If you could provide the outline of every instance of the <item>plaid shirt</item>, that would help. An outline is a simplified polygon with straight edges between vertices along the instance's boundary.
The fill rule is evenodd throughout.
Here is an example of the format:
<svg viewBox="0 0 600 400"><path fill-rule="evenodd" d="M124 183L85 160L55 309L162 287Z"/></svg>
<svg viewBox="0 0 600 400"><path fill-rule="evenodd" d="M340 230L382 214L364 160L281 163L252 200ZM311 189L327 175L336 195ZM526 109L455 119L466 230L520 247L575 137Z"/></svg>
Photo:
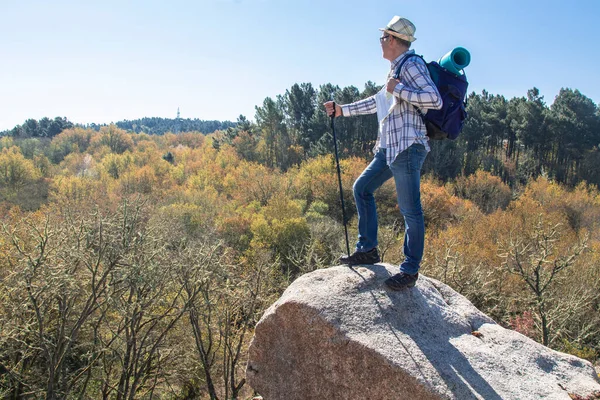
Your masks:
<svg viewBox="0 0 600 400"><path fill-rule="evenodd" d="M431 78L426 65L420 57L411 57L403 66L400 76L400 83L395 87L393 103L389 110L379 110L379 114L386 116L379 120L379 131L374 151L380 147L382 135L386 135L384 139L388 166L394 161L397 155L414 143L422 144L429 151L428 139L426 135L426 129L422 119L412 105L419 107L424 114L429 109L440 109L442 105L441 97ZM343 115L351 116L377 113L377 105L376 96L384 95L387 85L383 85L382 92L362 100L349 104L341 106ZM388 75L388 79L394 75L397 67L404 57L414 54L414 49L402 54L391 63L391 70Z"/></svg>

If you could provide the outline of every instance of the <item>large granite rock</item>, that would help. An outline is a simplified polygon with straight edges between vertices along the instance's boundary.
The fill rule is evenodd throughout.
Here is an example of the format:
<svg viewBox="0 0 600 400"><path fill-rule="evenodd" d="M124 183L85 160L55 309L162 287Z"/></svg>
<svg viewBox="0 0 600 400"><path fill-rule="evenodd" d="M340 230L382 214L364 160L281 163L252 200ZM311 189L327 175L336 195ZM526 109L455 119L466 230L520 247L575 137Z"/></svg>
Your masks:
<svg viewBox="0 0 600 400"><path fill-rule="evenodd" d="M579 358L551 350L516 332L502 328L472 305L468 300L441 282L421 276L416 287L398 292L386 290L382 282L398 269L390 265L379 264L353 268L341 266L316 271L298 278L266 312L257 326L249 351L249 360L246 373L249 384L267 400L392 399L570 399L570 395L590 396L594 391L600 391L600 384L591 363Z"/></svg>

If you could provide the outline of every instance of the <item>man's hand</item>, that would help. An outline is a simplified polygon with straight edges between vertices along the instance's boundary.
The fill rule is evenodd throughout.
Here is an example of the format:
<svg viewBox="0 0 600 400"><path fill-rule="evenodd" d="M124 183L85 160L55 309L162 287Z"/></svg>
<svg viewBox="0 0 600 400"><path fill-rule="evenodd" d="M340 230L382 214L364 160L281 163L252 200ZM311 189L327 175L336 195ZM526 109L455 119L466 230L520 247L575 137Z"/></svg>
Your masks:
<svg viewBox="0 0 600 400"><path fill-rule="evenodd" d="M394 92L395 87L400 83L400 80L392 78L390 78L387 84L386 90L388 91L386 92L393 94Z"/></svg>
<svg viewBox="0 0 600 400"><path fill-rule="evenodd" d="M334 102L330 101L323 104L326 110L327 115L331 117L335 112L335 117L339 117L342 116L342 111L341 107ZM335 108L334 110L334 106L335 104Z"/></svg>

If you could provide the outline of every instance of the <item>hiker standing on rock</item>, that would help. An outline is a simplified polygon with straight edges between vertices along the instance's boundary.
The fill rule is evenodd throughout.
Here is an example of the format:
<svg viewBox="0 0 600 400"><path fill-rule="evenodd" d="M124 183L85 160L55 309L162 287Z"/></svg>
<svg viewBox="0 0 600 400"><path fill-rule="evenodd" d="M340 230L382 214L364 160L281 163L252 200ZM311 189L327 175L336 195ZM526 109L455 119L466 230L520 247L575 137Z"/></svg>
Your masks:
<svg viewBox="0 0 600 400"><path fill-rule="evenodd" d="M340 106L331 101L324 103L328 115L337 117L362 115L377 113L379 124L378 136L374 149L374 159L355 182L353 188L358 215L358 240L354 253L340 257L340 262L350 265L373 264L380 261L378 250L378 226L375 200L373 194L384 182L393 177L395 182L398 204L405 221L404 251L405 259L400 266L400 272L386 280L386 285L395 290L415 286L424 248L424 219L420 198L420 177L421 169L429 148L425 125L415 106L425 113L427 109L439 109L443 106L440 94L432 81L426 65L420 57L410 57L403 65L397 80L394 76L403 59L415 53L410 47L415 38L415 26L407 19L395 16L382 31L380 39L383 57L391 62L387 83L380 92L363 100Z"/></svg>

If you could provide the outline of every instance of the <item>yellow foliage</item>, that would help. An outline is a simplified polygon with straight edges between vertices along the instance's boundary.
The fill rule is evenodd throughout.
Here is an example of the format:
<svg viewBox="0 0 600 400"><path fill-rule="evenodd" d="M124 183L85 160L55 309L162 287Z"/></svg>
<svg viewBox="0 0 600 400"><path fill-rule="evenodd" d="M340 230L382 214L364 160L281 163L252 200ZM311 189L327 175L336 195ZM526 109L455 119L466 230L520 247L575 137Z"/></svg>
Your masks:
<svg viewBox="0 0 600 400"><path fill-rule="evenodd" d="M136 149L139 149L145 145L144 143L152 143L156 144L156 142L152 139L157 135L150 135L146 133L142 132L141 132L131 136L134 143Z"/></svg>
<svg viewBox="0 0 600 400"><path fill-rule="evenodd" d="M284 264L310 240L310 229L307 222L302 216L302 209L298 203L288 198L282 197L276 198L272 198L268 205L262 208L260 213L252 215L251 224L250 228L252 233L251 247L254 249L269 249L275 252L275 255L281 257Z"/></svg>
<svg viewBox="0 0 600 400"><path fill-rule="evenodd" d="M241 161L234 147L227 145L223 145L220 150L217 154L214 160L215 166L221 169L225 169L228 167L233 167L238 166Z"/></svg>
<svg viewBox="0 0 600 400"><path fill-rule="evenodd" d="M433 232L428 236L428 240L426 244L428 251L437 251L441 254L444 254L451 248L460 255L461 262L465 265L475 266L480 265L484 265L491 268L499 264L495 239L491 234L488 224L493 217L473 214L458 223L452 224L445 229L438 232Z"/></svg>
<svg viewBox="0 0 600 400"><path fill-rule="evenodd" d="M522 196L534 199L548 212L558 212L563 213L567 216L569 225L576 230L584 228L591 232L597 232L600 227L600 195L597 187L581 183L571 191L562 186L545 178L541 177L528 184Z"/></svg>
<svg viewBox="0 0 600 400"><path fill-rule="evenodd" d="M0 203L6 201L27 210L34 210L39 208L41 204L47 200L48 184L46 180L40 179L42 175L31 160L25 158L21 153L18 147L3 148L0 154Z"/></svg>
<svg viewBox="0 0 600 400"><path fill-rule="evenodd" d="M304 200L309 204L313 201L321 201L328 205L329 210L333 214L340 210L339 187L335 162L333 156L327 155L313 158L303 162L293 177L292 187L294 195ZM349 158L340 162L340 168L342 172L342 182L344 199L347 207L353 207L353 195L352 191L353 183L360 174L366 165L365 161L357 158Z"/></svg>
<svg viewBox="0 0 600 400"><path fill-rule="evenodd" d="M176 135L172 133L168 133L163 135L163 139L169 147L176 147L180 145L183 146L194 149L199 148L203 146L206 140L206 138L204 134L197 132L184 132Z"/></svg>
<svg viewBox="0 0 600 400"><path fill-rule="evenodd" d="M92 140L100 135L99 133L91 129L86 129L78 127L64 130L52 139L52 145L61 149L71 149L72 145L76 145L78 150L84 152L86 151L92 142Z"/></svg>
<svg viewBox="0 0 600 400"><path fill-rule="evenodd" d="M72 153L87 152L93 151L90 147L93 142L98 140L99 136L98 132L90 129L77 128L67 129L55 136L50 144L49 155L51 159L54 163L59 163L68 155Z"/></svg>
<svg viewBox="0 0 600 400"><path fill-rule="evenodd" d="M267 162L268 156L268 147L264 137L262 137L257 141L256 145L255 150L256 157L258 162L265 163Z"/></svg>
<svg viewBox="0 0 600 400"><path fill-rule="evenodd" d="M332 157L328 156L320 156L308 160L302 163L299 171L296 177L294 184L297 194L301 197L310 201L315 198L322 198L329 197L325 194L335 188L335 168L332 162Z"/></svg>
<svg viewBox="0 0 600 400"><path fill-rule="evenodd" d="M102 146L107 146L112 153L121 154L129 150L132 150L134 145L132 135L112 124L108 126L100 128L99 135L93 138L91 145L95 148Z"/></svg>
<svg viewBox="0 0 600 400"><path fill-rule="evenodd" d="M10 148L14 146L15 146L13 138L9 136L3 136L5 137L0 137L0 150L4 149L5 148Z"/></svg>
<svg viewBox="0 0 600 400"><path fill-rule="evenodd" d="M483 212L488 214L498 209L505 209L511 201L512 194L509 186L503 183L500 178L482 170L477 170L476 173L466 177L463 176L456 179L454 183L450 185L453 193L459 197L473 201Z"/></svg>
<svg viewBox="0 0 600 400"><path fill-rule="evenodd" d="M170 218L174 218L183 223L186 228L188 232L192 232L200 230L201 226L201 221L199 217L202 212L201 208L197 205L191 204L186 204L176 203L161 208L162 213L169 216Z"/></svg>
<svg viewBox="0 0 600 400"><path fill-rule="evenodd" d="M270 220L279 219L294 218L298 218L302 216L302 209L299 204L295 201L286 197L273 197L269 202L262 210L263 214L267 216Z"/></svg>
<svg viewBox="0 0 600 400"><path fill-rule="evenodd" d="M91 146L88 148L89 152L94 158L96 160L101 160L108 155L112 153L109 147L105 145L101 145L97 144L96 146Z"/></svg>
<svg viewBox="0 0 600 400"><path fill-rule="evenodd" d="M421 183L421 200L426 222L428 229L443 229L448 226L469 217L474 218L481 218L481 212L471 201L462 199L451 194L445 186L441 186L440 183L428 177L423 177Z"/></svg>
<svg viewBox="0 0 600 400"><path fill-rule="evenodd" d="M59 176L54 179L51 186L51 193L54 201L82 202L88 199L97 199L102 197L102 184L98 181L85 176Z"/></svg>
<svg viewBox="0 0 600 400"><path fill-rule="evenodd" d="M236 167L230 167L225 170L226 174L222 182L224 194L225 193L240 204L246 204L256 200L265 206L273 196L284 194L286 188L282 180L282 174L276 170L271 169L259 164L245 161L241 161Z"/></svg>
<svg viewBox="0 0 600 400"><path fill-rule="evenodd" d="M110 153L103 158L101 163L103 171L104 171L110 176L114 179L118 179L121 175L126 172L132 163L132 157L130 153L120 154L116 154Z"/></svg>
<svg viewBox="0 0 600 400"><path fill-rule="evenodd" d="M251 217L247 215L245 216L235 212L219 216L221 217L216 222L216 231L219 237L223 238L228 246L239 252L245 251L249 245L252 234L251 229Z"/></svg>
<svg viewBox="0 0 600 400"><path fill-rule="evenodd" d="M27 184L40 178L41 176L40 172L36 169L32 161L25 158L21 153L18 147L14 146L10 148L3 148L0 154L0 188L3 186L13 189L13 190L21 188Z"/></svg>
<svg viewBox="0 0 600 400"><path fill-rule="evenodd" d="M215 226L215 220L218 213L219 205L223 203L223 199L219 195L213 188L206 188L205 190L195 191L186 193L186 197L180 202L165 206L161 208L161 212L168 216L175 218L184 225L187 233L191 235L197 235L206 234L213 231Z"/></svg>
<svg viewBox="0 0 600 400"><path fill-rule="evenodd" d="M69 153L59 165L62 171L61 174L67 176L71 175L74 176L83 176L96 177L98 174L96 170L96 163L91 155L87 153Z"/></svg>
<svg viewBox="0 0 600 400"><path fill-rule="evenodd" d="M53 174L53 166L49 159L45 155L41 154L37 155L35 155L33 160L35 167L39 170L43 177L51 177Z"/></svg>
<svg viewBox="0 0 600 400"><path fill-rule="evenodd" d="M135 171L135 179L138 192L148 194L152 192L152 189L155 185L156 181L156 177L153 169L149 166L145 166Z"/></svg>
<svg viewBox="0 0 600 400"><path fill-rule="evenodd" d="M150 164L150 166L153 170L156 177L162 188L170 185L171 184L166 182L171 182L170 175L171 171L174 167L168 162L161 158Z"/></svg>
<svg viewBox="0 0 600 400"><path fill-rule="evenodd" d="M255 247L260 248L269 248L275 250L277 254L285 256L289 255L291 249L298 246L301 247L303 243L306 243L310 235L310 230L306 221L302 218L287 218L283 220L276 219L268 220L263 215L254 217L251 224L251 229L253 236L251 244Z"/></svg>
<svg viewBox="0 0 600 400"><path fill-rule="evenodd" d="M582 358L592 362L596 361L600 355L600 353L591 347L579 345L577 343L568 341L567 339L563 339L562 344L562 351L580 358Z"/></svg>
<svg viewBox="0 0 600 400"><path fill-rule="evenodd" d="M159 151L158 147L156 143L148 140L145 140L137 144L133 153L134 161L135 165L140 167L151 164L158 163L162 158Z"/></svg>
<svg viewBox="0 0 600 400"><path fill-rule="evenodd" d="M524 195L512 202L507 210L502 216L503 221L498 222L510 226L512 230L527 235L531 235L534 228L541 220L544 225L553 226L560 225L562 234L572 237L576 236L576 232L569 223L569 219L564 208L558 207L548 207L548 203L544 204L528 195Z"/></svg>
<svg viewBox="0 0 600 400"><path fill-rule="evenodd" d="M187 204L192 204L200 207L202 212L203 218L206 218L211 221L215 219L223 209L229 209L226 199L221 196L215 188L209 186L202 189L194 190L189 189L182 193L178 193L180 201L184 202Z"/></svg>
<svg viewBox="0 0 600 400"><path fill-rule="evenodd" d="M122 189L124 193L135 193L150 194L157 183L153 168L149 166L145 166L134 170L127 171L119 180Z"/></svg>
<svg viewBox="0 0 600 400"><path fill-rule="evenodd" d="M206 187L207 182L221 190L224 173L222 167L214 159L219 155L212 148L205 146L197 149L193 149L179 145L178 147L170 150L174 157L174 167L170 172L174 180L180 185L199 188ZM200 176L193 182L188 181L196 175Z"/></svg>
<svg viewBox="0 0 600 400"><path fill-rule="evenodd" d="M521 197L528 197L536 200L541 205L548 207L555 203L557 199L560 199L566 195L566 188L541 176L536 179L529 182L526 187L524 192Z"/></svg>
<svg viewBox="0 0 600 400"><path fill-rule="evenodd" d="M185 170L184 166L176 166L172 171L172 175L177 183L181 185L181 184L186 183L187 190L202 190L208 188L214 188L213 184L216 184L220 186L219 181L215 179L214 174L209 170L204 169L200 169L186 181Z"/></svg>

